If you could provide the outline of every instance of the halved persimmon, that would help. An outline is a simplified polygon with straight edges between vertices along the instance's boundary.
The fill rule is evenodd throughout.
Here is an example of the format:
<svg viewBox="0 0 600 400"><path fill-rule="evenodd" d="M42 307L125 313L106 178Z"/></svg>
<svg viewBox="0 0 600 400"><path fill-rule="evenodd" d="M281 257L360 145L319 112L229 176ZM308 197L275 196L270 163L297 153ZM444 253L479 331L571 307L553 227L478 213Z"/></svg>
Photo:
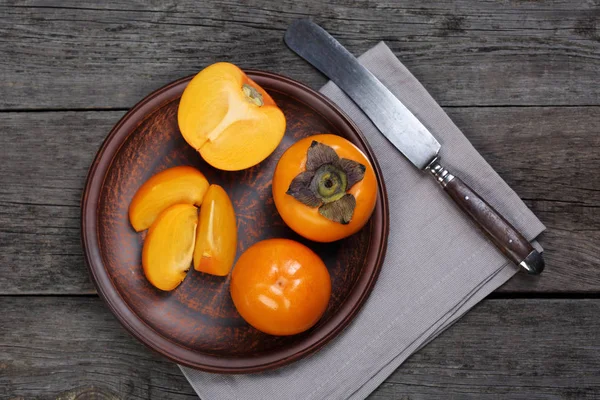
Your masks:
<svg viewBox="0 0 600 400"><path fill-rule="evenodd" d="M237 244L237 227L234 209L229 197L222 187L212 184L209 188L204 198L200 213L199 223L197 228L196 243L193 260L195 270L219 276L226 276L231 269L236 254Z"/></svg>
<svg viewBox="0 0 600 400"><path fill-rule="evenodd" d="M195 240L196 229L198 221L198 211L195 206L188 204L176 204L163 211L151 226L145 239L142 254L142 264L145 275L151 284L160 289L166 291L173 290L182 282L191 266Z"/></svg>
<svg viewBox="0 0 600 400"><path fill-rule="evenodd" d="M140 187L134 196L129 207L129 216L130 222L134 229L138 232L149 228L163 210L175 204L183 203L188 204L201 205L205 194L209 186L209 183L203 174L194 168L187 166L178 166L163 171L153 176Z"/></svg>
<svg viewBox="0 0 600 400"><path fill-rule="evenodd" d="M178 122L180 130L185 140L198 151L204 160L216 168L231 171L245 169L261 162L275 150L284 135L286 124L284 115L267 92L251 79L238 67L230 63L220 62L207 67L195 76L186 87L180 101L178 112Z"/></svg>

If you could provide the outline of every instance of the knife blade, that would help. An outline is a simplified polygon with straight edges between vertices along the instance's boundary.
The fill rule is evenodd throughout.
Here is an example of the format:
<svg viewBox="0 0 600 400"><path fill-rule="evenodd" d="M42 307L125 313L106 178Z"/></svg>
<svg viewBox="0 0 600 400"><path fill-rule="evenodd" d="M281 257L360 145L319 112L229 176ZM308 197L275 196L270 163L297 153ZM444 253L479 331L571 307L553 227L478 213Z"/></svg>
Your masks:
<svg viewBox="0 0 600 400"><path fill-rule="evenodd" d="M300 19L292 22L285 34L284 39L289 47L328 77L350 97L364 112L384 136L412 163L418 168L430 172L459 207L469 215L487 235L490 240L512 261L530 274L538 274L542 272L545 264L542 256L512 225L466 184L440 164L439 152L441 145L415 115L345 48L322 28L308 19Z"/></svg>

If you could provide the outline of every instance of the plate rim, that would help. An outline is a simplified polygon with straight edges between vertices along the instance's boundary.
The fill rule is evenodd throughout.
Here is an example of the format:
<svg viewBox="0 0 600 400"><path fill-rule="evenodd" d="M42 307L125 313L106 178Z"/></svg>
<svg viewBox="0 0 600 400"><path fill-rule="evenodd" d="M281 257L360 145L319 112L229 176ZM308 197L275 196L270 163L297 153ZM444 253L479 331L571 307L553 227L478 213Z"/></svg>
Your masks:
<svg viewBox="0 0 600 400"><path fill-rule="evenodd" d="M314 339L312 334L290 348L290 354L280 357L273 357L277 352L253 358L266 359L258 363L250 363L245 359L239 359L201 353L170 340L156 331L134 312L115 287L104 265L99 243L97 210L100 194L107 174L118 151L132 133L147 117L164 103L174 100L170 97L166 101L161 95L192 79L196 74L178 79L148 94L122 116L109 132L97 152L87 174L80 204L81 216L81 242L88 271L99 295L119 322L130 334L147 347L176 363L192 368L209 372L227 374L254 373L281 367L315 352L345 329L358 313L371 293L380 273L385 257L389 232L389 207L386 187L381 169L372 149L358 126L330 99L301 82L279 74L255 69L244 69L245 73L259 84L263 80L280 81L292 88L292 92L287 94L314 109L294 95L299 91L307 94L325 104L330 112L353 130L373 165L378 181L378 203L381 207L381 213L371 216L380 220L381 230L371 233L380 236L372 274L360 274L348 297L337 312L314 333L320 333ZM356 288L360 283L363 289L357 293ZM194 360L190 359L189 355L195 355Z"/></svg>

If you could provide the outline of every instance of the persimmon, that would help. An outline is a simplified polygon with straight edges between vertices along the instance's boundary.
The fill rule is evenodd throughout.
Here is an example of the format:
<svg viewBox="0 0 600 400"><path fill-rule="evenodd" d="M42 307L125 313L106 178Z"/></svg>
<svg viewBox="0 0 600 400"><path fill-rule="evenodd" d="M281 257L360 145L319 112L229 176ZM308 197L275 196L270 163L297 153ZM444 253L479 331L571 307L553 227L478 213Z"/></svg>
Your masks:
<svg viewBox="0 0 600 400"><path fill-rule="evenodd" d="M297 242L286 239L269 239L254 244L241 255L233 269L230 286L230 291L235 307L244 320L260 331L274 335L293 335L304 331L316 324L326 310L331 294L331 282L328 270L320 257L307 247Z"/></svg>
<svg viewBox="0 0 600 400"><path fill-rule="evenodd" d="M239 68L231 63L220 62L207 67L197 74L186 87L180 101L178 112L178 120L179 128L185 140L198 151L204 160L216 168L231 171L245 169L261 162L275 150L284 135L286 122L283 112L279 109L270 95Z"/></svg>
<svg viewBox="0 0 600 400"><path fill-rule="evenodd" d="M200 214L193 260L195 270L219 276L226 276L232 268L235 257L237 245L237 227L234 209L229 197L223 188L213 184L209 188L204 198Z"/></svg>
<svg viewBox="0 0 600 400"><path fill-rule="evenodd" d="M129 207L129 216L130 222L134 229L139 232L149 228L161 212L172 205L182 203L193 204L199 207L209 186L208 182L203 174L194 168L187 166L180 166L167 169L153 176L140 187L134 196Z"/></svg>
<svg viewBox="0 0 600 400"><path fill-rule="evenodd" d="M176 204L163 211L150 228L144 242L142 253L142 264L145 275L149 282L159 289L166 291L173 290L182 282L191 266L195 240L196 228L198 221L198 211L195 206L188 204Z"/></svg>
<svg viewBox="0 0 600 400"><path fill-rule="evenodd" d="M273 176L272 189L275 205L284 222L295 232L308 239L319 242L331 242L350 236L358 231L367 223L375 208L377 197L377 182L374 170L366 155L349 141L339 136L330 134L319 134L300 140L287 149L278 162Z"/></svg>

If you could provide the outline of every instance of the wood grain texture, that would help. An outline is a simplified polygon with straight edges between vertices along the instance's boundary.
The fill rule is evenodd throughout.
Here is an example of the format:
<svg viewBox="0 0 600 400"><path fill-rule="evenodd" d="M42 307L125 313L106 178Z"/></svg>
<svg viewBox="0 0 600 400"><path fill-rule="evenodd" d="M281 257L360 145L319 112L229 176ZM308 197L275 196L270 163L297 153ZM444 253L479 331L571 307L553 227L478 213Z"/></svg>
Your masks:
<svg viewBox="0 0 600 400"><path fill-rule="evenodd" d="M540 240L545 248L546 271L539 277L518 275L499 290L507 292L599 292L600 284L597 268L600 262L600 181L590 178L590 171L600 170L600 154L589 149L600 148L600 137L594 133L600 131L600 107L494 107L472 108L446 108L451 117L487 160L525 201L548 228ZM87 170L99 145L124 112L66 112L0 113L0 221L0 294L77 294L94 293L81 253L79 225L79 203Z"/></svg>
<svg viewBox="0 0 600 400"><path fill-rule="evenodd" d="M597 399L600 395L600 360L598 356L600 349L600 339L597 334L600 324L597 317L600 307L600 300L515 300L485 300L465 316L454 326L412 357L389 377L371 396L371 400L403 399L420 400L471 399L475 400L498 399L530 400L569 399Z"/></svg>
<svg viewBox="0 0 600 400"><path fill-rule="evenodd" d="M475 147L506 182L510 185L548 228L539 238L544 248L545 270L541 276L535 277L518 274L498 290L506 292L598 292L600 281L597 271L600 259L600 181L591 177L591 172L600 168L600 153L589 150L600 148L600 136L595 133L600 131L600 110L596 107L577 108L531 107L502 107L498 108L453 108L445 110Z"/></svg>
<svg viewBox="0 0 600 400"><path fill-rule="evenodd" d="M600 84L600 0L496 1L444 0L418 3L410 0L261 1L195 0L108 1L0 0L0 110L38 112L0 112L0 399L195 399L195 394L176 366L146 349L127 334L97 297L21 296L27 294L94 294L85 268L79 238L79 202L87 169L108 131L128 109L149 92L218 60L282 73L317 88L326 80L283 44L282 35L291 20L309 15L357 55L383 39L440 103L486 159L549 228L541 237L547 269L540 277L518 275L498 290L504 295L569 292L596 295L600 289L600 182L595 177L600 165ZM448 331L412 357L371 395L370 399L600 399L599 300L485 300Z"/></svg>
<svg viewBox="0 0 600 400"><path fill-rule="evenodd" d="M593 399L600 396L600 358L600 342L596 333L600 328L600 300L486 300L425 348L414 355L371 395L371 400L424 399L549 399ZM0 326L0 398L55 399L73 399L75 393L87 391L97 392L97 398L85 394L78 399L193 399L196 395L176 366L153 353L127 334L97 297L18 297L4 297L0 302L0 313L3 322Z"/></svg>
<svg viewBox="0 0 600 400"><path fill-rule="evenodd" d="M600 60L599 2L594 0L520 1L516 0L488 1L448 0L415 4L409 0L341 0L329 2L298 0L232 2L227 0L193 1L84 1L5 1L0 4L0 51L3 55L0 84L0 109L50 109L128 108L149 92L218 60L234 62L244 67L265 69L300 80L315 88L325 82L325 78L285 47L282 38L285 29L294 18L311 16L356 54L360 54L381 40L385 40L391 48L442 105L600 105L600 87L597 83Z"/></svg>
<svg viewBox="0 0 600 400"><path fill-rule="evenodd" d="M74 393L96 390L99 399L192 399L197 398L177 366L168 360L155 354L129 335L119 324L102 301L94 297L5 297L0 299L0 312L2 316L0 326L0 398L7 399L20 396L27 398L54 399L61 394L66 400ZM77 399L94 399L89 393Z"/></svg>
<svg viewBox="0 0 600 400"><path fill-rule="evenodd" d="M0 273L0 285L2 293L95 293L86 271L80 243L80 210L79 205L87 172L96 152L113 124L122 116L123 112L70 113L0 113L0 187L0 262L3 267Z"/></svg>

